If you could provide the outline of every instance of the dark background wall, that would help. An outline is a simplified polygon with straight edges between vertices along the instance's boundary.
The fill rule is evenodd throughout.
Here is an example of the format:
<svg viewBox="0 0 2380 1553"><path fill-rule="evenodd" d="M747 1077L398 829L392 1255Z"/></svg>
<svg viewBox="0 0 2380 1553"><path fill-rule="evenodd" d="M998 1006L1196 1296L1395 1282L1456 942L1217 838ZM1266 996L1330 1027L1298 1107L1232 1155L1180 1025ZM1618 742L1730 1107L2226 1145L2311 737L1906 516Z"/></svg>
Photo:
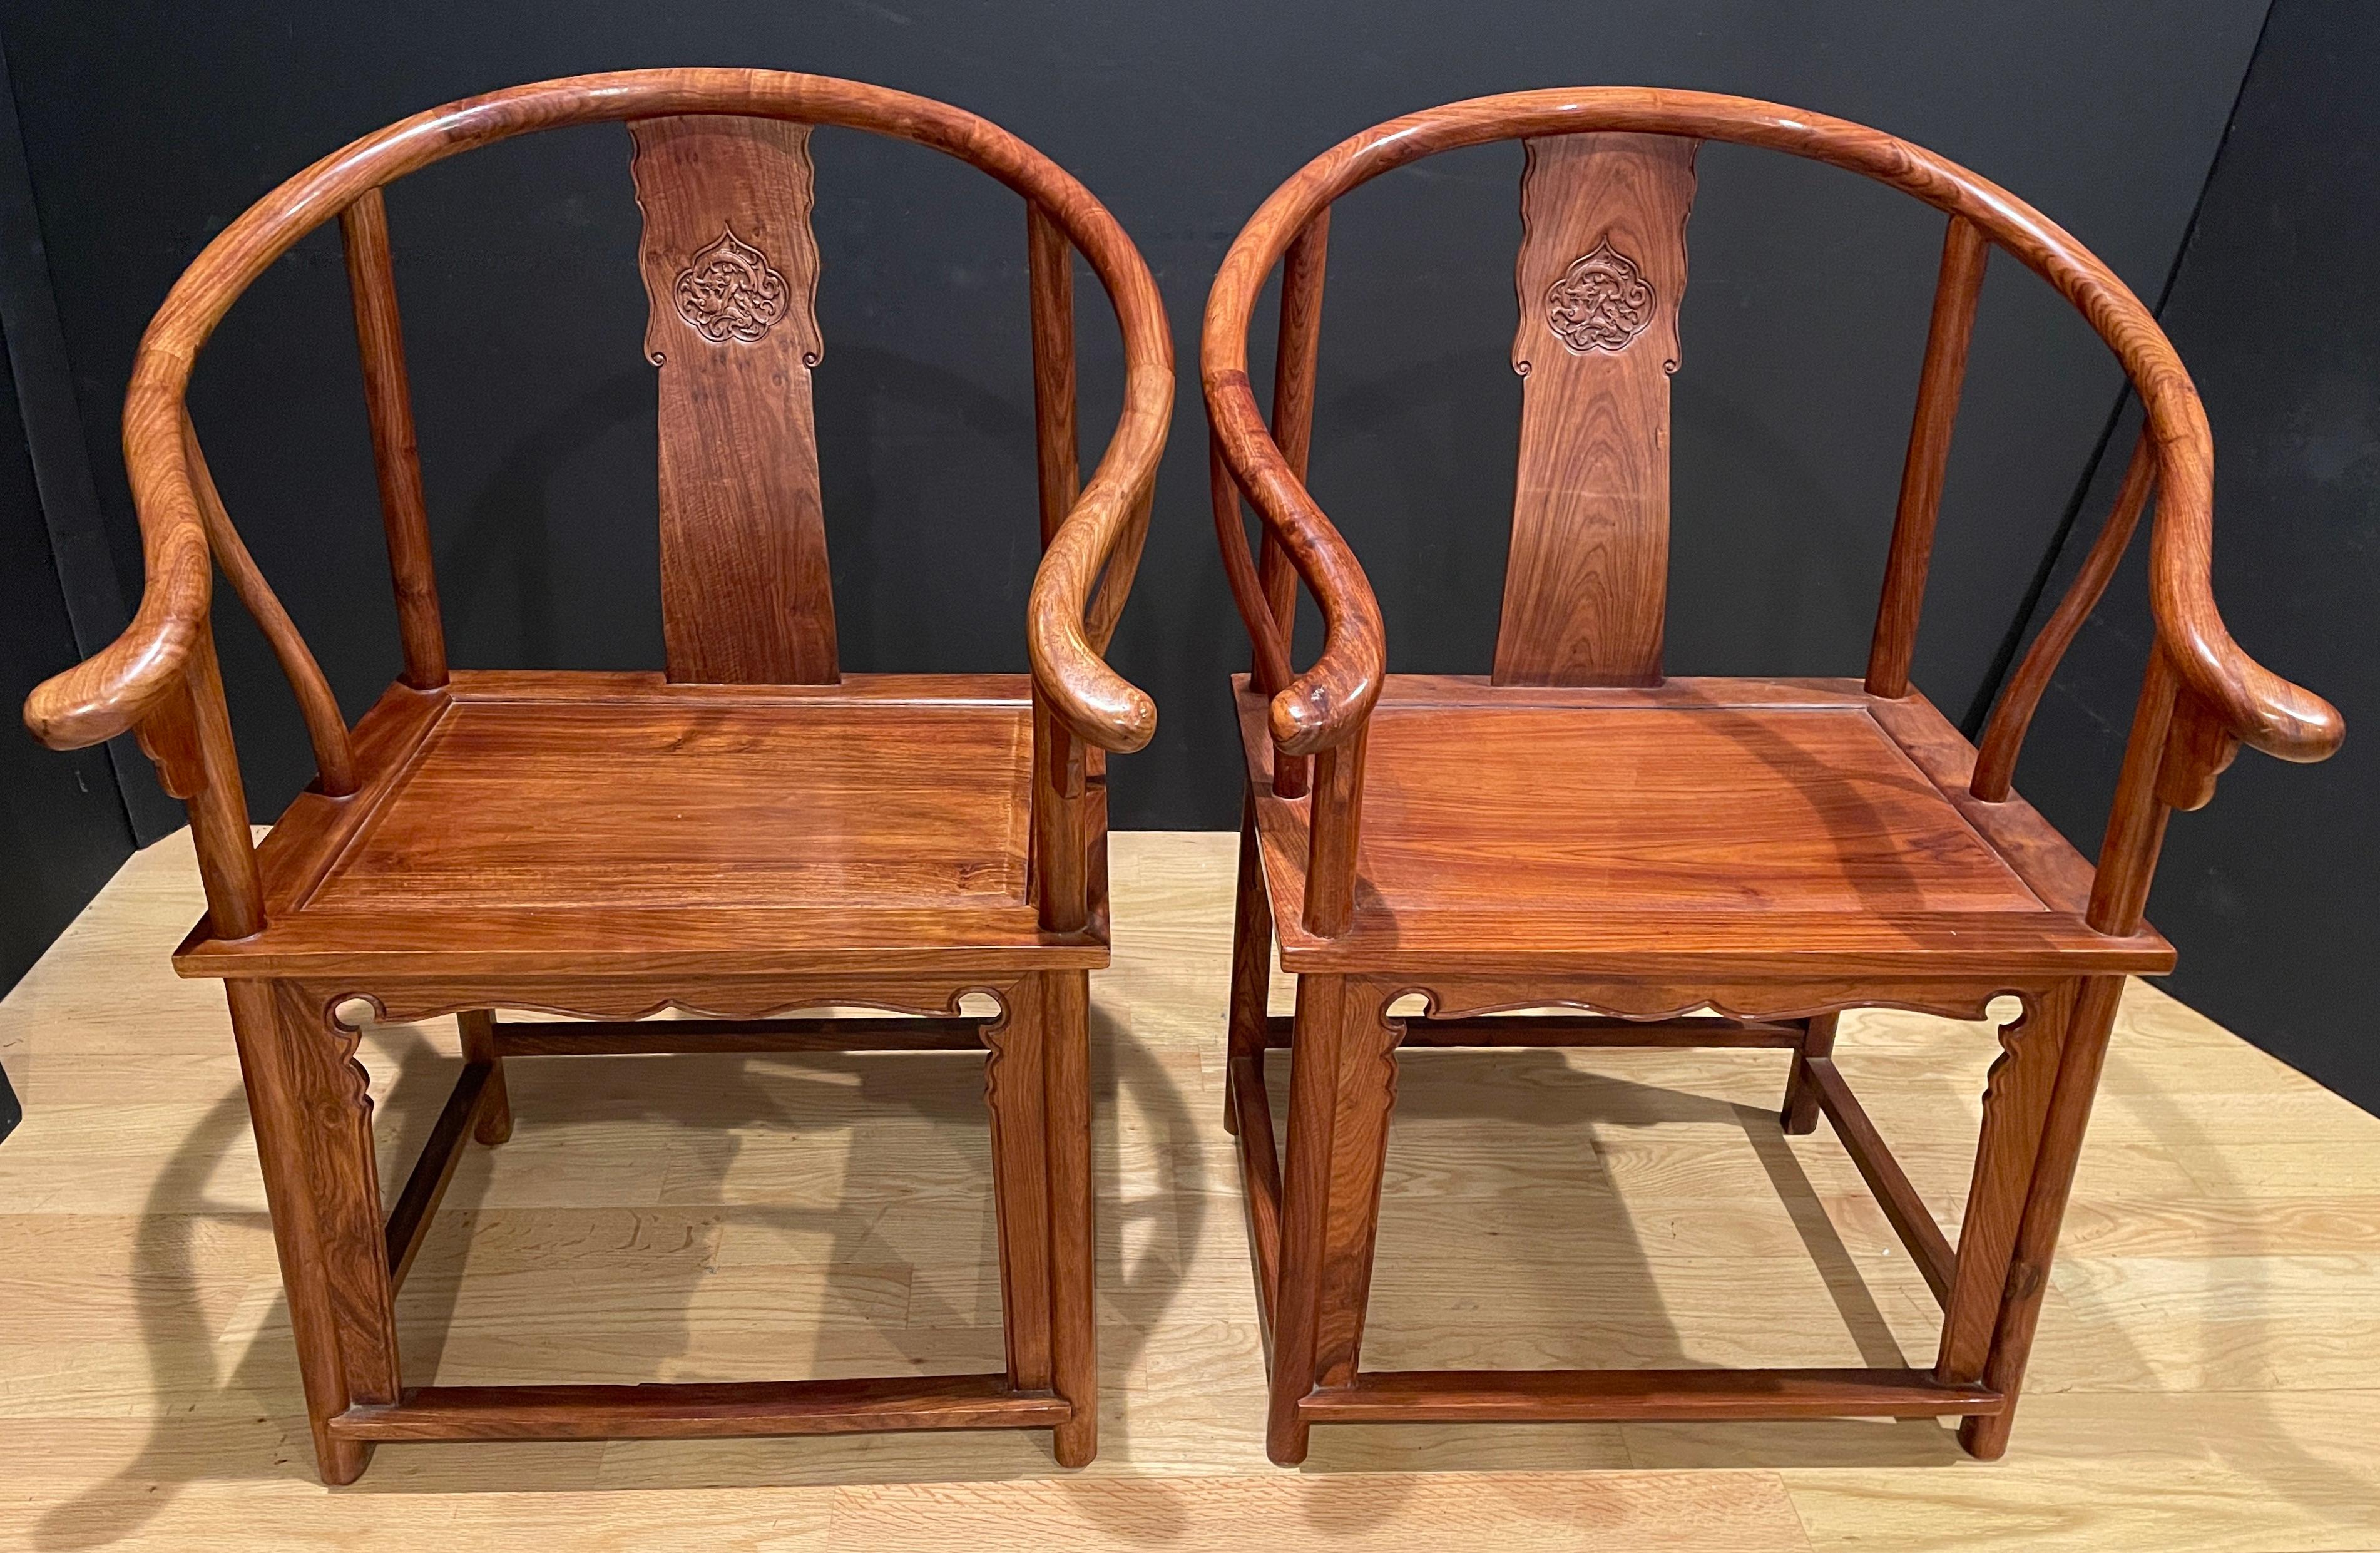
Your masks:
<svg viewBox="0 0 2380 1553"><path fill-rule="evenodd" d="M2173 271L2265 17L2265 0L1950 7L1719 0L1648 8L1583 5L1203 6L614 4L117 6L22 0L0 18L99 509L123 581L138 585L136 535L115 445L115 414L140 328L202 242L284 176L353 136L425 105L524 79L602 68L712 61L804 69L892 83L981 111L1050 152L1110 204L1157 271L1183 355L1180 404L1144 574L1113 657L1161 706L1158 742L1117 770L1119 826L1226 828L1238 803L1220 676L1246 657L1208 532L1194 353L1206 282L1246 213L1299 163L1357 127L1403 110L1474 93L1589 80L1686 85L1796 102L1900 132L2010 186L2063 222L2153 301ZM657 665L652 420L624 130L604 126L517 141L430 169L390 195L449 640L459 664ZM1704 152L1675 412L1673 672L1856 673L1864 658L1940 237L1933 212L1846 174L1718 145ZM819 132L822 472L847 668L1023 667L1020 613L1035 555L1021 218L1008 192L928 152L845 132ZM1342 201L1334 227L1314 488L1367 559L1399 669L1488 667L1511 503L1519 384L1508 367L1520 151L1510 145L1433 158ZM336 236L303 243L233 312L197 373L193 408L229 505L353 712L392 675L397 657ZM1983 693L2097 456L2121 380L2095 335L2045 287L2004 261L1985 290L1917 675L1955 717ZM310 773L300 727L259 637L225 611L225 649L257 814L268 819ZM1086 425L1099 426L1117 400L1117 344L1086 287ZM142 836L175 822L132 776L127 796ZM2036 787L2057 747L2045 727L2029 774Z"/></svg>
<svg viewBox="0 0 2380 1553"><path fill-rule="evenodd" d="M2182 952L2169 989L2368 1109L2380 1110L2380 1044L2373 1041L2371 1010L2380 1003L2380 308L2374 304L2380 245L2379 7L2277 0L2162 318L2202 392L2216 443L2215 590L2233 634L2266 664L2334 700L2350 730L2342 752L2319 767L2295 768L2247 752L2220 782L2209 809L2173 818L2150 913ZM2070 652L2034 730L2020 787L2071 836L2096 836L2104 819L2150 630L2143 547ZM2053 582L2061 588L2112 495L2139 420L2129 405Z"/></svg>
<svg viewBox="0 0 2380 1553"><path fill-rule="evenodd" d="M55 311L49 305L45 261L13 115L0 114L0 705L16 707L37 682L103 643L124 619L114 571L100 542L96 504L90 497L79 424ZM129 854L134 835L108 749L91 749L59 757L14 730L0 737L0 991L11 987ZM76 576L96 613L79 636L68 612L67 576ZM15 1123L15 1099L0 1074L0 1137ZM6 108L6 62L0 55L0 109Z"/></svg>

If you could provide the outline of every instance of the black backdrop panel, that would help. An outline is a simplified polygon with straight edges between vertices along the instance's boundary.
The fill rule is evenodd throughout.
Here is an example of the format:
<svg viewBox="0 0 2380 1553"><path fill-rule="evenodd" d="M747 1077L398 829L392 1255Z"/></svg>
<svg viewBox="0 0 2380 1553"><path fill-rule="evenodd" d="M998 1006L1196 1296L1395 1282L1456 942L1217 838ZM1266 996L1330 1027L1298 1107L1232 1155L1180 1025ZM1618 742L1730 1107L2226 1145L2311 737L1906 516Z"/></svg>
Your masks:
<svg viewBox="0 0 2380 1553"><path fill-rule="evenodd" d="M1117 771L1120 826L1222 827L1236 819L1235 775L1220 677L1246 655L1212 552L1194 370L1197 317L1221 249L1262 196L1310 154L1379 117L1471 93L1574 82L1652 82L1761 94L1876 124L1924 142L2022 192L2153 297L2169 268L2254 42L2264 0L2014 1L1979 8L1725 0L1666 6L1026 5L256 4L119 6L18 0L4 24L87 427L128 575L135 554L113 422L139 330L201 243L282 176L353 136L428 104L516 81L603 67L712 62L807 69L890 83L974 107L1041 146L1108 201L1156 268L1184 354L1183 393L1147 567L1115 655L1162 709L1158 744ZM453 658L461 664L658 665L651 380L643 363L625 133L604 126L481 152L400 185L390 203ZM1719 147L1706 152L1676 402L1673 670L1855 673L1864 661L1940 236L1933 212L1847 175ZM826 359L818 375L823 474L846 661L853 668L1022 667L1021 606L1035 554L1021 215L1006 190L917 149L821 131L817 144ZM1509 145L1440 158L1348 200L1334 237L1314 483L1371 567L1398 668L1486 669L1509 517L1519 387L1508 366L1520 152ZM306 242L235 311L199 370L194 410L233 513L354 711L397 661L336 240ZM2119 380L2090 332L2042 286L2004 261L1987 288L1919 661L1920 680L1954 715L1972 697L2089 457ZM257 812L270 817L309 774L301 730L259 640L242 625L224 633ZM1116 336L1086 305L1087 426L1117 400Z"/></svg>
<svg viewBox="0 0 2380 1553"><path fill-rule="evenodd" d="M2247 751L2221 781L2208 811L2174 817L2149 915L2181 950L2173 992L2366 1107L2380 1110L2380 1051L2369 1037L2369 1011L2380 995L2380 316L2372 304L2380 212L2372 196L2380 145L2380 98L2370 90L2373 62L2380 57L2380 11L2313 0L2278 0L2163 318L2204 400L2216 442L2215 592L2231 631L2253 656L2334 700L2350 726L2345 748L2325 765L2298 769ZM2149 637L2143 546L2071 653L2039 717L2018 784L2075 839L2096 842ZM2138 417L2129 411L2102 467L2056 586L2079 559L2120 474Z"/></svg>
<svg viewBox="0 0 2380 1553"><path fill-rule="evenodd" d="M0 992L16 982L131 852L131 834L107 751L103 746L59 756L42 747L15 724L13 710L34 685L75 659L75 644L55 570L9 360L0 347L0 704L13 710L7 726L0 726Z"/></svg>

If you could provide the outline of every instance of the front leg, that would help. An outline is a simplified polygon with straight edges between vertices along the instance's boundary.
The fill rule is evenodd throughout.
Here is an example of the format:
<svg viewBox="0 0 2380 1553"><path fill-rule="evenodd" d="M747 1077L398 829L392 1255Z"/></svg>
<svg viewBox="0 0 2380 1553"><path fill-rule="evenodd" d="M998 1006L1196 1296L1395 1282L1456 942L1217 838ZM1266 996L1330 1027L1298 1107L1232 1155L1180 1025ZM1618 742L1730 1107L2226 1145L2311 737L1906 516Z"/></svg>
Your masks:
<svg viewBox="0 0 2380 1553"><path fill-rule="evenodd" d="M1350 1385L1356 1370L1371 1273L1389 1121L1393 1107L1399 1025L1385 1019L1382 988L1349 978L1308 974L1299 978L1296 1025L1293 1038L1289 1129L1283 1171L1280 1285L1275 1308L1268 1454L1276 1464L1293 1465L1305 1460L1312 1429L1301 1412L1302 1401L1318 1386Z"/></svg>
<svg viewBox="0 0 2380 1553"><path fill-rule="evenodd" d="M232 980L225 984L291 1318L321 1476L327 1485L352 1483L370 1461L370 1445L332 1438L328 1423L357 1404L394 1403L399 1393L397 1346L366 1074L355 1057L360 1033L341 1024L318 997L294 983Z"/></svg>
<svg viewBox="0 0 2380 1553"><path fill-rule="evenodd" d="M2061 1223L2124 983L2122 977L2101 977L2086 982L2075 1004L2037 1160L2034 1167L1984 1378L2007 1399L2000 1414L1964 1419L1960 1431L1961 1445L1978 1458L1994 1461L2005 1453L2012 1426L2013 1413L2040 1313Z"/></svg>
<svg viewBox="0 0 2380 1553"><path fill-rule="evenodd" d="M1978 1149L1961 1228L1935 1375L1945 1384L1971 1384L1982 1378L2040 1145L2076 998L2077 984L2070 982L2027 996L2026 1013L1999 1032L2004 1052L1993 1064L1986 1083Z"/></svg>
<svg viewBox="0 0 2380 1553"><path fill-rule="evenodd" d="M1227 1133L1237 1134L1241 1127L1231 1065L1245 1061L1262 1065L1267 1047L1273 926L1262 867L1253 795L1245 795L1236 889L1227 1040L1224 1121Z"/></svg>

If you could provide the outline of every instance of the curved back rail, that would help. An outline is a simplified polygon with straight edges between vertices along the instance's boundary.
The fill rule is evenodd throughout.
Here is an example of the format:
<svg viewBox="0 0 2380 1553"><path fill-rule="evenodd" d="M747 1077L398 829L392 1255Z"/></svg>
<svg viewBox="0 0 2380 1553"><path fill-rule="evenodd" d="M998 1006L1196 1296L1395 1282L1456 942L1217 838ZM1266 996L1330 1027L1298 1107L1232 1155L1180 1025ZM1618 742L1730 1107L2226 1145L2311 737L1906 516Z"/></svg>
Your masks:
<svg viewBox="0 0 2380 1553"><path fill-rule="evenodd" d="M711 115L856 128L912 141L969 163L1026 200L1043 555L1029 598L1027 633L1037 704L1036 884L1045 928L1072 931L1085 923L1084 862L1046 852L1083 837L1085 749L1131 751L1154 731L1153 702L1102 661L1138 561L1172 397L1172 356L1160 298L1146 265L1117 223L1075 179L1017 138L969 112L901 91L830 78L760 70L667 69L587 76L526 85L429 110L356 141L285 181L212 240L178 280L142 336L123 414L126 461L141 528L146 580L135 618L114 643L31 692L24 721L48 745L71 749L137 731L171 792L189 802L216 933L238 938L263 926L246 807L211 640L211 580L217 564L265 633L297 696L328 795L353 793L358 780L351 737L319 665L241 541L211 479L184 402L196 358L226 311L258 276L307 234L336 217L345 243L408 686L432 689L448 677L381 191L386 184L446 157L530 131L592 123ZM1127 375L1123 411L1087 487L1076 470L1071 263L1079 251L1109 296L1123 335Z"/></svg>
<svg viewBox="0 0 2380 1553"><path fill-rule="evenodd" d="M1342 930L1352 911L1364 733L1385 674L1384 637L1377 604L1354 556L1305 488L1326 226L1332 201L1366 181L1433 152L1504 140L1597 134L1712 140L1757 146L1830 164L1898 188L1949 216L1944 252L1867 680L1871 695L1904 697L1968 342L1986 261L1995 248L2038 273L2082 312L2120 361L2146 412L2143 433L2121 492L2086 562L2000 698L1979 752L1973 795L2002 802L2031 717L2062 654L2106 588L2154 487L2159 494L2151 560L2156 635L2106 840L2089 919L2099 931L2121 935L2136 930L2167 811L2201 805L2240 742L2290 760L2321 760L2339 745L2344 724L2328 702L2255 663L2226 632L2211 594L2212 440L2193 384L2151 314L2107 266L2046 216L1987 180L1918 146L1857 124L1751 99L1658 88L1542 90L1475 99L1403 116L1361 132L1313 160L1262 203L1229 250L1211 291L1202 335L1202 379L1211 426L1215 517L1236 603L1256 645L1254 682L1269 697L1277 794L1305 792L1305 758L1315 757L1305 928L1324 936ZM1284 269L1274 413L1269 429L1247 379L1247 328L1257 296L1276 263ZM1321 654L1301 673L1290 662L1293 573L1318 602L1325 628ZM1245 496L1262 521L1262 560L1250 556L1239 506Z"/></svg>

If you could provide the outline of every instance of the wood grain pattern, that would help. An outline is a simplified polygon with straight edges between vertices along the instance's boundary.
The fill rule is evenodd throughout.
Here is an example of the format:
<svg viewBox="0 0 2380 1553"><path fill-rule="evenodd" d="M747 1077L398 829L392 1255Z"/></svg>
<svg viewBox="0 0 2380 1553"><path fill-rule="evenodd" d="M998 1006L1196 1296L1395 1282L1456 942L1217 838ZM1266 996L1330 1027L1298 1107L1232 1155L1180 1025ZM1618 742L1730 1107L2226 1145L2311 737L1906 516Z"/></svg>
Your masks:
<svg viewBox="0 0 2380 1553"><path fill-rule="evenodd" d="M1308 1397L1304 1409L1318 1421L1472 1423L1492 1421L1547 1423L1603 1420L1803 1419L1864 1415L1916 1417L1998 1412L1998 1399L1980 1386L1951 1386L1916 1370L1777 1370L1744 1372L1686 1369L1491 1372L1452 1370L1377 1373Z"/></svg>
<svg viewBox="0 0 2380 1553"><path fill-rule="evenodd" d="M1870 693L1889 699L1906 695L1948 463L1973 326L1991 247L1981 229L1962 216L1953 216L1948 224L1897 510L1865 682Z"/></svg>
<svg viewBox="0 0 2380 1553"><path fill-rule="evenodd" d="M391 243L382 194L374 188L362 193L340 216L405 665L402 682L416 688L432 688L443 683L449 673L394 276Z"/></svg>
<svg viewBox="0 0 2380 1553"><path fill-rule="evenodd" d="M1883 1141L1864 1110L1828 1054L1808 1061L1811 1090L1817 1108L1823 1109L1849 1155L1938 1302L1948 1304L1957 1274L1957 1254L1933 1217L1933 1213ZM1840 1016L1827 1016L1830 1025Z"/></svg>
<svg viewBox="0 0 2380 1553"><path fill-rule="evenodd" d="M1533 966L1638 981L1806 975L1819 954L1844 978L2083 973L2110 959L2144 972L2170 964L2171 949L2148 929L2109 936L2084 921L2089 866L2029 807L1984 805L1966 796L1962 766L1928 741L1964 743L1918 696L1889 703L1861 697L1855 682L1677 680L1657 691L1568 691L1572 708L1544 705L1553 694L1445 676L1391 676L1374 719L1357 894L1346 928L1331 936L1310 930L1305 899L1311 806L1271 796L1264 698L1243 684L1238 701L1272 917L1289 969L1525 973Z"/></svg>
<svg viewBox="0 0 2380 1553"><path fill-rule="evenodd" d="M889 1430L1049 1426L1064 1419L1067 1405L1056 1398L1018 1395L1000 1375L764 1383L683 1383L665 1386L434 1387L410 1389L395 1405L356 1407L334 1424L340 1438L351 1440L693 1438L766 1434L830 1434Z"/></svg>
<svg viewBox="0 0 2380 1553"><path fill-rule="evenodd" d="M681 683L832 683L838 676L834 619L811 398L811 373L825 353L814 307L820 262L810 224L815 178L807 125L706 114L631 121L634 176L644 225L639 261L650 308L644 346L659 378L661 569L669 678Z"/></svg>
<svg viewBox="0 0 2380 1553"><path fill-rule="evenodd" d="M1036 205L1027 204L1028 285L1041 541L1046 545L1057 533L1080 495L1073 273L1074 255L1062 228Z"/></svg>
<svg viewBox="0 0 2380 1553"><path fill-rule="evenodd" d="M1201 348L1217 535L1256 664L1236 685L1247 793L1225 1065L1270 1372L1267 1451L1279 1463L1305 1461L1313 1422L1793 1417L1892 1411L1888 1396L1963 1417L1960 1438L1977 1456L2002 1453L2081 1138L2114 975L2169 965L2172 952L2141 919L2168 813L2203 806L2241 742L2295 759L2322 758L2342 734L2335 709L2252 664L2222 630L2207 581L2211 453L2204 418L2180 362L2149 314L2098 259L2007 192L1904 140L1825 115L1720 94L1609 87L1515 93L1436 107L1366 129L1312 161L1265 200L1230 249L1210 294ZM1633 1353L1622 1368L1361 1373L1387 1086L1347 1081L1358 1011L1417 996L1438 1048L1499 1038L1492 1016L1550 1006L1590 1018L1536 1020L1531 1046L1621 1044L1633 1019L1656 1047L1691 1045L1715 1015L1742 1047L1767 1044L1775 1023L1800 1024L1779 1124L1790 1135L1828 1115L1944 1313L1934 1370L1672 1372ZM1937 207L1949 221L1865 682L1663 682L1659 652L1667 592L1668 414L1695 146L1707 138L1779 150L1861 173ZM1305 487L1310 416L1257 416L1246 370L1248 322L1269 270L1284 265L1281 375L1297 398L1312 357L1301 266L1339 195L1432 152L1515 138L1526 143L1514 365L1525 381L1515 517L1493 676L1390 676L1379 612L1355 557ZM2013 685L1980 756L1909 682L1974 307L1995 246L2056 285L2117 354L2147 410L2140 451L2102 538ZM2151 555L2156 633L2096 869L2009 791L2008 776L2042 685L2119 559L2153 479L2165 496ZM1835 1062L1840 1016L1867 1005L1974 1016L2010 992L2026 1005L1988 1078L1957 1252ZM1299 982L1286 1153L1275 1157L1256 986L1272 946ZM1294 672L1281 583L1247 555L1241 499L1321 608L1325 640L1312 666Z"/></svg>
<svg viewBox="0 0 2380 1553"><path fill-rule="evenodd" d="M2113 577L2150 496L2155 474L2155 449L2144 430L2138 439L2110 512L2070 587L2001 690L1980 741L1972 790L1976 797L1995 804L2009 799L2014 768L2034 714L2062 658Z"/></svg>
<svg viewBox="0 0 2380 1553"><path fill-rule="evenodd" d="M1077 182L1009 134L951 106L863 84L766 71L664 70L543 82L431 110L323 158L242 214L186 271L145 337L125 423L150 580L130 632L27 703L36 731L67 745L133 729L190 814L208 910L174 958L183 974L226 980L283 1259L319 1474L351 1482L378 1439L707 1435L885 1427L1051 1427L1060 1462L1082 1466L1097 1450L1098 1373L1082 972L1107 961L1106 773L1095 752L1146 744L1154 706L1103 662L1141 556L1171 401L1172 355L1155 283L1121 229ZM468 1141L504 1142L513 1125L498 1006L589 1021L575 1046L515 1037L512 1051L674 1051L816 1045L815 1011L856 1002L959 1024L965 996L997 998L1056 1056L1023 1081L1049 1108L1001 1124L1002 1153L1047 1159L1043 1171L1002 1170L995 1195L1038 1246L1039 1272L1012 1292L1030 1384L1002 1376L992 1397L928 1380L850 1394L790 1383L693 1394L512 1386L399 1389L393 1284L414 1268ZM435 160L536 128L628 120L659 400L665 675L449 671L443 659L381 187ZM1028 202L1046 552L1027 607L1028 677L883 675L839 684L808 377L820 359L808 131L818 122L871 130L941 150L1004 182ZM225 309L273 261L334 213L344 225L407 670L351 733L322 674L222 508L183 402L192 362ZM297 690L322 772L259 847L252 836L212 637L208 569L219 558ZM386 1019L455 1015L468 1064L382 1222L368 1085L339 1009L359 999ZM1087 489L1076 491L1067 270L1078 251L1100 280L1123 330L1126 387L1117 431ZM628 1025L664 1009L735 1025L672 1038Z"/></svg>
<svg viewBox="0 0 2380 1553"><path fill-rule="evenodd" d="M210 603L212 562L189 471L180 455L180 426L188 375L216 324L250 283L310 232L382 186L435 162L527 132L574 125L710 114L842 126L907 140L963 160L1016 190L1049 214L1104 285L1124 338L1124 406L1098 468L1038 575L1028 613L1028 644L1046 693L1082 736L1104 748L1137 749L1154 732L1153 704L1106 665L1083 618L1104 566L1140 526L1168 426L1173 374L1163 306L1146 265L1118 224L1078 181L1010 133L951 105L872 85L787 72L726 69L623 71L534 83L436 107L365 137L292 176L234 221L183 273L145 335L124 412L128 468L141 525L146 585L133 621L122 637L26 699L27 725L46 741L76 748L133 730L181 695L180 674L200 635ZM1123 602L1119 587L1105 606L1111 614Z"/></svg>
<svg viewBox="0 0 2380 1553"><path fill-rule="evenodd" d="M1021 707L824 706L793 718L771 708L668 703L570 706L472 700L451 708L302 910L317 912L531 908L817 905L1026 901L1026 804L1032 758L1028 717Z"/></svg>
<svg viewBox="0 0 2380 1553"><path fill-rule="evenodd" d="M1670 378L1680 364L1679 318L1687 276L1685 229L1694 193L1694 141L1667 136L1567 135L1529 139L1521 197L1524 237L1515 267L1520 316L1512 359L1524 384L1513 523L1493 676L1498 684L1648 684L1659 681L1669 576Z"/></svg>
<svg viewBox="0 0 2380 1553"><path fill-rule="evenodd" d="M223 1004L140 947L167 944L203 906L187 835L140 852L0 1006L0 1051L28 1114L0 1152L0 1390L13 1472L2 1539L177 1552L412 1540L468 1553L540 1545L626 1553L686 1543L815 1548L1260 1547L1287 1529L1319 1548L1448 1543L1560 1549L2092 1547L2153 1553L2324 1553L2380 1544L2366 1438L2380 1423L2371 1282L2380 1272L2380 1123L2142 982L2125 986L2006 1458L1982 1472L1932 1423L1709 1421L1317 1428L1307 1473L1266 1463L1264 1355L1220 1110L1235 843L1227 833L1117 835L1115 961L1091 980L1106 1431L1089 1474L1058 1474L1044 1435L1020 1430L380 1449L359 1493L324 1491L311 1474L301 1388ZM507 1061L521 1118L513 1144L464 1157L398 1304L409 1377L447 1387L998 1373L1002 1365L979 1055L833 1056ZM1934 1303L1829 1129L1785 1139L1771 1121L1789 1052L1419 1050L1403 1046L1364 1364L1397 1373L1526 1364L1550 1368L1930 1365ZM1855 1013L1844 1018L1837 1060L1933 1210L1952 1223L1964 1189L1989 1029L1912 1013ZM396 1169L429 1130L459 1062L453 1022L365 1025L361 1048ZM1269 1058L1278 1103L1289 1057Z"/></svg>
<svg viewBox="0 0 2380 1553"><path fill-rule="evenodd" d="M1049 1035L1044 989L1038 982L1020 987L1007 1003L1002 1021L982 1033L989 1054L985 1071L985 1097L990 1122L1007 1385L1015 1390L1050 1390L1052 1373L1051 1304L1051 1238L1045 1048Z"/></svg>
<svg viewBox="0 0 2380 1553"><path fill-rule="evenodd" d="M1478 98L1418 112L1364 129L1310 162L1263 202L1227 253L1209 295L1201 344L1202 377L1210 421L1231 476L1295 559L1326 619L1323 654L1274 698L1275 734L1291 753L1306 753L1345 737L1368 711L1386 661L1376 609L1352 553L1285 461L1257 412L1247 374L1247 328L1267 277L1294 239L1337 198L1366 181L1438 152L1500 140L1590 133L1650 134L1755 145L1830 164L1875 179L1962 220L2058 289L2106 340L2143 399L2158 449L2161 507L2151 559L2158 638L2178 673L2242 742L2289 759L2320 759L2337 747L2344 729L2334 707L2254 663L2224 630L2211 590L2212 436L2186 370L2146 308L2098 258L2018 197L1942 157L1888 133L1819 113L1737 96L1655 88L1557 88Z"/></svg>
<svg viewBox="0 0 2380 1553"><path fill-rule="evenodd" d="M183 419L185 448L207 539L226 580L266 637L295 695L318 766L317 787L335 798L352 793L359 781L353 741L334 695L315 657L232 525L186 411ZM438 653L443 663L443 636L438 637ZM435 592L429 596L434 613Z"/></svg>

